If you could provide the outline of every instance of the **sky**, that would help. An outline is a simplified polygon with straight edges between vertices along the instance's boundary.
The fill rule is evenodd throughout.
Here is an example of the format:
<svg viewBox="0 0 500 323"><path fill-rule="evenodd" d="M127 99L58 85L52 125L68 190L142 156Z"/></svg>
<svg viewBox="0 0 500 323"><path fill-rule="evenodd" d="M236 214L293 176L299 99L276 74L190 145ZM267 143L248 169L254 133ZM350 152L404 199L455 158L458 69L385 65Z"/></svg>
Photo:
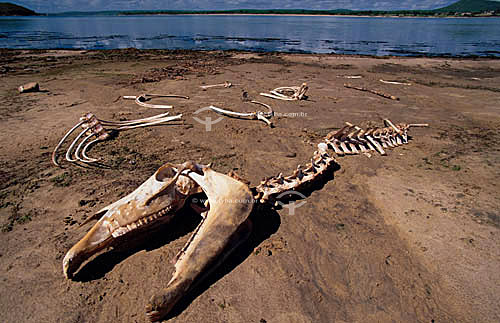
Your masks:
<svg viewBox="0 0 500 323"><path fill-rule="evenodd" d="M321 9L326 10L341 9L364 10L422 10L440 8L448 5L458 0L252 0L173 0L89 0L85 1L77 0L38 0L8 1L28 8L40 13L49 13L69 11L90 11L113 10L209 10L240 9Z"/></svg>

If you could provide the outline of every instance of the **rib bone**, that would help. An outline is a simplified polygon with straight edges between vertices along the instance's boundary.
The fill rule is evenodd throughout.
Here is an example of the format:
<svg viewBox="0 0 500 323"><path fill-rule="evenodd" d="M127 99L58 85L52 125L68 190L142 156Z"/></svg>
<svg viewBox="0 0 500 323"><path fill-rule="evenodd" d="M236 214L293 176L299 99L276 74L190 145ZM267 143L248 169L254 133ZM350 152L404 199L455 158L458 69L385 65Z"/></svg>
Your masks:
<svg viewBox="0 0 500 323"><path fill-rule="evenodd" d="M60 166L57 160L57 150L61 147L64 142L78 127L82 126L83 130L77 136L70 145L66 153L66 160L70 162L75 162L80 161L86 163L93 163L98 161L100 159L91 158L86 155L87 149L93 144L98 141L102 141L108 139L110 135L109 131L119 131L154 125L163 124L167 122L181 119L182 114L174 116L168 116L168 112L149 117L140 119L124 121L110 121L98 119L93 113L87 113L81 117L79 122L66 133L55 148L52 154L52 161L55 166ZM87 145L83 146L83 144L92 138L95 135L95 140L90 141ZM75 146L77 147L75 151L75 158L70 157ZM86 134L88 135L77 145L78 141ZM82 156L78 155L81 151ZM105 125L108 129L104 128Z"/></svg>
<svg viewBox="0 0 500 323"><path fill-rule="evenodd" d="M247 119L248 118L251 120L260 120L266 122L269 126L273 126L272 125L271 121L267 118L271 118L274 114L273 110L269 105L256 101L251 101L251 103L258 104L264 106L268 108L267 112L258 111L247 113L243 113L227 110L217 107L211 105L208 108L217 113L231 117Z"/></svg>
<svg viewBox="0 0 500 323"><path fill-rule="evenodd" d="M148 108L159 109L170 109L174 107L170 105L158 105L146 103L146 101L147 101L154 98L180 98L189 99L189 97L188 96L176 95L171 95L151 94L142 94L138 96L123 96L124 99L134 99L136 103L137 104L144 107Z"/></svg>
<svg viewBox="0 0 500 323"><path fill-rule="evenodd" d="M293 101L305 99L306 97L305 95L308 89L307 83L303 83L301 86L283 87L279 87L273 90L268 93L260 93L260 95L276 99L284 100L289 101Z"/></svg>

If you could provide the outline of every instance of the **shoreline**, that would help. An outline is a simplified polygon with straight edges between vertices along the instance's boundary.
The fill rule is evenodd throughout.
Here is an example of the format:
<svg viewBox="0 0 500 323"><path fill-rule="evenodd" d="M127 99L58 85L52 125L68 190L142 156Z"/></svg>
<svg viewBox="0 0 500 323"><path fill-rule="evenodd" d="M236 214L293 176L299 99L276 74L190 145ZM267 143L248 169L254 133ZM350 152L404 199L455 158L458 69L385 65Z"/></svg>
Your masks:
<svg viewBox="0 0 500 323"><path fill-rule="evenodd" d="M352 15L330 14L280 14L272 13L266 14L238 13L209 13L205 14L203 13L199 14L195 13L178 14L160 13L158 14L119 14L119 16L292 16L297 17L301 16L310 17L328 17L367 18L500 18L500 15L494 16L433 16L435 15L427 16L412 16L406 15L402 16L398 15Z"/></svg>
<svg viewBox="0 0 500 323"><path fill-rule="evenodd" d="M226 49L220 50L206 49L150 49L126 48L104 49L65 48L36 49L30 48L0 48L0 54L2 51L11 52L19 51L36 52L53 52L57 54L57 52L78 52L82 53L87 52L95 52L134 51L158 53L159 52L175 53L182 52L206 52L211 53L215 52L232 53L246 53L268 55L306 55L332 57L357 58L390 59L440 59L463 60L499 60L500 56L496 56L490 55L486 56L472 55L463 56L445 55L385 55L381 56L366 54L345 54L327 53L295 52L273 51L269 51Z"/></svg>

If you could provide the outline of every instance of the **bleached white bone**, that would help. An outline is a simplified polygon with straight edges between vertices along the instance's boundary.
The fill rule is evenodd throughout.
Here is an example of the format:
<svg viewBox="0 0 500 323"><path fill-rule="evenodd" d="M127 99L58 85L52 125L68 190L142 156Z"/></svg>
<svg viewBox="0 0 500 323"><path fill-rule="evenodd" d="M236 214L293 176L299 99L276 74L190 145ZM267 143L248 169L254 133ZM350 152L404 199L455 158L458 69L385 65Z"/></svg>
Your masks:
<svg viewBox="0 0 500 323"><path fill-rule="evenodd" d="M89 147L96 142L104 140L108 138L109 134L103 126L108 126L117 131L149 126L162 124L167 122L181 119L182 114L174 116L168 116L168 112L157 115L134 120L120 121L110 121L98 119L94 114L88 113L81 117L79 122L66 133L55 148L52 154L52 161L54 165L59 166L56 159L57 155L57 151L74 130L80 126L84 128L82 132L72 141L66 153L66 160L70 162L79 162L90 163L96 162L100 159L91 158L87 156L86 152ZM93 135L98 137L84 146L84 145ZM71 157L73 149L76 147L75 154L75 159ZM89 134L77 145L78 141L87 133Z"/></svg>
<svg viewBox="0 0 500 323"><path fill-rule="evenodd" d="M243 113L237 112L216 107L212 105L207 108L217 113L228 116L238 118L248 118L260 120L266 122L270 126L272 126L272 122L267 118L273 117L274 113L271 107L267 104L256 101L251 101L251 103L258 104L264 106L268 108L268 112L256 111L257 112Z"/></svg>
<svg viewBox="0 0 500 323"><path fill-rule="evenodd" d="M409 86L412 84L410 83L401 82L393 81L388 81L381 79L379 81L386 84L403 85Z"/></svg>
<svg viewBox="0 0 500 323"><path fill-rule="evenodd" d="M304 83L300 86L285 87L281 87L275 88L276 89L270 91L270 93L260 93L260 95L276 99L284 100L289 101L294 101L303 99L308 89L308 87L306 83ZM290 94L286 94L286 92L293 92L293 94L289 95Z"/></svg>
<svg viewBox="0 0 500 323"><path fill-rule="evenodd" d="M142 94L138 96L123 96L124 99L131 99L135 100L136 104L147 108L160 109L170 109L174 107L171 105L159 105L151 104L144 102L150 99L155 98L180 98L189 99L189 97L188 96L176 95L169 95L153 94L149 94L145 93L147 94Z"/></svg>
<svg viewBox="0 0 500 323"><path fill-rule="evenodd" d="M217 87L221 87L228 88L232 86L233 84L230 82L226 81L226 82L219 84L209 85L199 86L204 90L205 90L209 88Z"/></svg>

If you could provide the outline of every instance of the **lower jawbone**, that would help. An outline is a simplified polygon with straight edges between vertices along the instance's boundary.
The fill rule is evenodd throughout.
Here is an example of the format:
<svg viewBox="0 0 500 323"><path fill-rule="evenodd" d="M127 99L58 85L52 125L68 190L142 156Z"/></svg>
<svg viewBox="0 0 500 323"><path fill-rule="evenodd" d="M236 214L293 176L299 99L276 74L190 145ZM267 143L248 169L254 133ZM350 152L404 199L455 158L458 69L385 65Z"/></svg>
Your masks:
<svg viewBox="0 0 500 323"><path fill-rule="evenodd" d="M183 205L190 195L203 191L208 199L208 210L203 211L201 223L178 256L176 260L174 273L167 286L152 297L146 307L146 315L152 321L157 321L166 316L183 296L212 271L241 243L248 237L252 226L249 217L255 203L252 193L246 184L232 177L216 172L209 168L192 163L185 163L175 168L168 164L163 166L136 190L127 196L103 209L97 214L104 214L83 239L70 249L63 260L63 270L66 277L71 278L83 262L99 251L118 242L123 242L122 238L162 221L168 221Z"/></svg>
<svg viewBox="0 0 500 323"><path fill-rule="evenodd" d="M126 239L130 236L148 230L153 226L164 224L174 217L176 212L183 207L185 202L189 196L200 191L196 183L185 176L179 176L182 171L178 166L167 164L159 169L145 182L133 192L121 199L99 211L96 215L104 214L83 238L68 251L63 261L63 272L66 278L71 279L74 274L85 261L102 250L111 246L118 240Z"/></svg>

